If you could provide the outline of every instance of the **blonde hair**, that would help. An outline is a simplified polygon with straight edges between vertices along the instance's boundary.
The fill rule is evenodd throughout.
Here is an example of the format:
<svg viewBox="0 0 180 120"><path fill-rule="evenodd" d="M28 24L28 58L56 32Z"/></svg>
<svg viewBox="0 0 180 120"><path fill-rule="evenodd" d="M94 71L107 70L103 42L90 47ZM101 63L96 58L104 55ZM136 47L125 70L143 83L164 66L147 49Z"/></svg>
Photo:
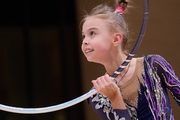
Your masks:
<svg viewBox="0 0 180 120"><path fill-rule="evenodd" d="M108 26L110 31L113 32L120 32L123 36L123 40L122 49L126 55L127 53L128 55L128 49L127 51L128 45L128 29L127 25L123 16L123 14L119 14L119 12L115 12L115 8L120 7L121 7L125 10L127 8L128 2L125 0L115 0L115 4L114 8L109 6L110 5L104 4L99 5L92 9L90 13L84 16L84 17L81 22L81 26L88 18L93 17L94 17L102 19L107 20Z"/></svg>

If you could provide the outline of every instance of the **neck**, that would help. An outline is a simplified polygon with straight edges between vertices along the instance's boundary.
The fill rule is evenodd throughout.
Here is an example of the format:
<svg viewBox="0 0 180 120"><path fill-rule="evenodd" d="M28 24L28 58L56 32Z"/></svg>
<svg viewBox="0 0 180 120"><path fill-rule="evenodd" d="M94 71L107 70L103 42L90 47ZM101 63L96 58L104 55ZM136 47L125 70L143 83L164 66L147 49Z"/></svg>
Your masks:
<svg viewBox="0 0 180 120"><path fill-rule="evenodd" d="M105 67L105 68L108 74L110 75L114 73L125 60L127 57L125 54L120 54L115 58L111 58L111 60L103 66Z"/></svg>

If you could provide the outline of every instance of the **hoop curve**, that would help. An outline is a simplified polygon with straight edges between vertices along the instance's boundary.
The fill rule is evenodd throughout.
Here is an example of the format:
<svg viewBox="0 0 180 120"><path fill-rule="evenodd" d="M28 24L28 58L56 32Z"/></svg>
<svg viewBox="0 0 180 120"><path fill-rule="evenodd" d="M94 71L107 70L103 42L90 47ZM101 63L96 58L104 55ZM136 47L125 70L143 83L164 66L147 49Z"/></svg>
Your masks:
<svg viewBox="0 0 180 120"><path fill-rule="evenodd" d="M26 108L14 107L1 104L0 105L0 110L1 110L14 113L27 114L35 114L46 113L55 111L59 110L72 106L85 100L93 95L97 93L98 92L94 89L91 89L90 91L85 94L70 101L56 105L47 107L37 108ZM130 53L126 59L122 64L110 77L115 78L120 74L129 63L134 56L142 41L145 34L146 29L148 20L149 8L149 2L148 0L144 0L144 11L143 20L140 33L138 38L135 44L135 45Z"/></svg>

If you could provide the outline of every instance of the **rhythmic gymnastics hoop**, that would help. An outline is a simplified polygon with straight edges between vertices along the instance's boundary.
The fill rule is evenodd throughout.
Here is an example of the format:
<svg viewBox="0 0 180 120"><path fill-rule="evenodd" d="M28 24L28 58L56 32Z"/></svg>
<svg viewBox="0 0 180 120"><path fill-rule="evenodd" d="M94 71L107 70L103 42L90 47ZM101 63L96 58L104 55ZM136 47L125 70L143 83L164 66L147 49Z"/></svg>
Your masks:
<svg viewBox="0 0 180 120"><path fill-rule="evenodd" d="M52 106L47 107L35 108L26 108L14 107L1 104L0 105L0 110L8 112L23 114L35 114L46 113L56 111L72 106L81 102L85 100L93 95L97 93L97 91L93 88L88 92L83 95L72 100L68 101L67 102ZM139 34L138 38L132 50L129 55L128 55L126 59L121 65L110 77L115 78L120 74L129 63L131 61L140 45L142 41L145 34L146 29L148 21L149 9L149 2L148 0L144 0L144 11L143 20L140 33Z"/></svg>

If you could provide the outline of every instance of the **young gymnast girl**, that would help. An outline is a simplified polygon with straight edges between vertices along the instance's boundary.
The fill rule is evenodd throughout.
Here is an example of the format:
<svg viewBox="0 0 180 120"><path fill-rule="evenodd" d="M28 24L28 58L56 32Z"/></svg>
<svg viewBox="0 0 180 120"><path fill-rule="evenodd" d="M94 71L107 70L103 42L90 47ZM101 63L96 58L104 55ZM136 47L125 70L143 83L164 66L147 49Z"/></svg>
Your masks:
<svg viewBox="0 0 180 120"><path fill-rule="evenodd" d="M106 5L100 5L94 8L82 21L82 35L83 39L82 46L82 50L84 54L88 61L97 63L102 64L105 68L106 74L92 81L94 86L98 93L94 95L87 100L99 117L103 120L169 120L173 120L172 110L168 96L167 88L180 106L180 81L174 72L171 66L164 58L159 55L149 55L141 57L133 58L124 70L113 80L110 76L123 62L126 58L128 54L126 47L128 44L128 29L125 21L123 15L124 12L128 6L128 2L125 0L116 0L116 5L114 9Z"/></svg>

